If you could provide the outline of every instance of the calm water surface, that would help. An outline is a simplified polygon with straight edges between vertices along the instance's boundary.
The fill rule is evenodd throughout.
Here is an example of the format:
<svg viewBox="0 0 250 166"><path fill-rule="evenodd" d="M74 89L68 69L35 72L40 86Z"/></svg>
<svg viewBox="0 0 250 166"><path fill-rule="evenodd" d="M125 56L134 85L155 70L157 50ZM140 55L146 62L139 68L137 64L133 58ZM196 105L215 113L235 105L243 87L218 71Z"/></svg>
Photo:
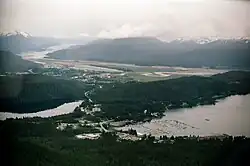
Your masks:
<svg viewBox="0 0 250 166"><path fill-rule="evenodd" d="M41 111L34 113L14 113L4 112L0 112L0 120L4 120L10 118L16 118L33 117L49 117L61 115L70 113L74 111L74 109L82 103L82 101L78 101L76 102L66 103L59 106L53 109L49 109L47 110Z"/></svg>
<svg viewBox="0 0 250 166"><path fill-rule="evenodd" d="M153 120L149 123L144 123L133 125L126 126L119 129L125 129L132 128L137 130L137 132L144 134L151 134L156 136L165 135L171 136L172 135L176 136L183 135L199 135L203 136L214 135L226 134L233 135L241 135L250 136L250 95L240 96L238 95L229 97L219 102L214 105L204 106L194 107L196 108L182 109L174 110L166 112L164 117L160 119Z"/></svg>

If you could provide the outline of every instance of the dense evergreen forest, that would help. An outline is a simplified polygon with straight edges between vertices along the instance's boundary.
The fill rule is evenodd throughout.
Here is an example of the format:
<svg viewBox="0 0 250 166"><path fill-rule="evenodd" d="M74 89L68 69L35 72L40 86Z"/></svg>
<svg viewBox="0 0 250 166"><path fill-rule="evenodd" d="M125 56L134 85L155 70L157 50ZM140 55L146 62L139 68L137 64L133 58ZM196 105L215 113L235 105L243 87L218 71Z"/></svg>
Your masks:
<svg viewBox="0 0 250 166"><path fill-rule="evenodd" d="M66 102L71 102L77 100L84 99L84 93L91 87L82 82L74 80L67 80L43 75L35 74L27 74L23 75L9 75L0 77L0 85L1 89L0 98L0 102L1 112L13 112L17 113L32 112L36 112L42 110L53 108L62 104Z"/></svg>
<svg viewBox="0 0 250 166"><path fill-rule="evenodd" d="M131 119L138 121L144 120L146 118L152 118L156 116L160 117L168 108L168 110L187 107L193 107L198 105L215 104L217 100L228 96L237 94L242 95L250 93L250 72L236 71L229 72L208 77L193 76L167 80L143 83L141 82L132 82L124 84L120 84L110 85L105 88L99 89L94 92L91 96L95 103L101 104L102 112L96 113L96 115L118 120Z"/></svg>
<svg viewBox="0 0 250 166"><path fill-rule="evenodd" d="M122 120L129 119L140 121L149 118L160 117L167 110L186 107L193 107L198 105L213 104L219 99L232 95L239 94L246 94L250 92L249 84L250 82L250 72L234 71L226 73L220 74L209 77L205 77L193 76L167 80L142 83L143 82L135 82L119 83L115 82L107 84L101 88L76 80L69 80L38 74L12 75L12 74L0 77L1 92L0 96L1 112L16 112L20 113L25 112L34 112L55 107L64 103L82 99L86 99L85 92L91 90L91 94L88 95L94 102L89 104L101 104L102 111L95 114L97 116L103 118ZM88 100L85 100L82 106L86 105Z"/></svg>
<svg viewBox="0 0 250 166"><path fill-rule="evenodd" d="M22 72L30 70L28 69L40 68L41 66L42 65L33 62L22 59L21 57L14 54L8 51L4 51L0 50L0 73L11 72Z"/></svg>
<svg viewBox="0 0 250 166"><path fill-rule="evenodd" d="M109 132L103 132L98 140L83 140L76 138L76 134L101 132L92 126L82 124L80 128L67 128L63 130L56 129L60 123L76 123L77 119L85 118L89 120L86 116L84 112L75 110L73 113L50 118L10 119L0 122L1 162L5 165L36 166L64 166L69 165L104 166L102 165L113 166L121 165L128 166L151 166L168 165L172 166L181 165L204 166L217 165L221 166L242 165L249 163L248 156L250 152L250 139L245 137L233 137L229 136L221 137L170 137L162 136L159 138L149 135L145 135L137 141L119 139L117 131ZM101 104L102 112L97 112L94 117L99 120L112 119L118 120L129 119L137 121L142 121L148 118L160 117L166 108L171 109L182 107L191 107L200 104L213 104L217 100L230 95L249 93L250 73L234 71L207 77L190 76L176 79L143 83L139 82L117 83L104 84L103 88L97 88L75 80L66 80L38 74L16 75L10 74L0 78L1 96L1 108L8 109L14 112L18 108L23 111L32 110L47 109L44 107L51 107L50 103L57 101L70 101L78 99L87 99L91 98L93 102L86 100L82 103L82 107L86 106L90 107L96 104ZM86 91L92 92L85 96Z"/></svg>
<svg viewBox="0 0 250 166"><path fill-rule="evenodd" d="M227 137L223 139L216 138L204 139L197 137L161 137L158 141L152 136L146 136L139 141L119 140L115 133L103 133L98 140L82 140L75 138L73 130L65 130L61 131L56 129L56 122L60 117L54 118L42 119L38 118L19 120L8 120L0 122L1 160L1 165L38 166L96 166L129 166L157 166L161 165L176 166L209 166L214 165L224 166L245 165L249 165L248 155L250 152L250 139L243 137ZM90 128L86 128L84 132L89 132Z"/></svg>

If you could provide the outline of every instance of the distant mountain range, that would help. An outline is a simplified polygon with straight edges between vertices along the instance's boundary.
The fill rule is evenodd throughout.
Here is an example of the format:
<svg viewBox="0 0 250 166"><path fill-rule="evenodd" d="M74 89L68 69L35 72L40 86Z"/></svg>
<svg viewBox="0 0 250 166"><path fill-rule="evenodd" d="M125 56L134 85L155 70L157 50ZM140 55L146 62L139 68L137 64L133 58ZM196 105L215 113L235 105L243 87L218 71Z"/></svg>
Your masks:
<svg viewBox="0 0 250 166"><path fill-rule="evenodd" d="M8 51L0 51L0 73L11 72L21 72L28 71L30 69L42 67L40 65L23 59L19 56L15 55L12 53Z"/></svg>
<svg viewBox="0 0 250 166"><path fill-rule="evenodd" d="M90 41L94 40L94 38L87 37L71 38L63 38L43 37L36 37L24 32L15 31L15 32L0 33L0 50L9 51L14 52L12 53L18 54L22 52L33 51L39 51L51 46L55 45L66 44L85 44Z"/></svg>
<svg viewBox="0 0 250 166"><path fill-rule="evenodd" d="M34 37L26 33L22 32L16 32L14 33L2 33L0 37L0 50L9 51L10 51L16 54L17 53L19 53L29 51L34 51L41 50L46 47L51 46L58 44L59 44L56 40L52 38Z"/></svg>
<svg viewBox="0 0 250 166"><path fill-rule="evenodd" d="M134 37L132 38L104 39L94 41L88 44L78 47L56 51L48 54L51 58L74 60L92 60L125 63L129 63L141 65L164 65L173 66L196 67L214 67L237 68L250 68L250 39L220 39L212 40L208 39L188 40L179 39L169 42L164 42L152 37Z"/></svg>

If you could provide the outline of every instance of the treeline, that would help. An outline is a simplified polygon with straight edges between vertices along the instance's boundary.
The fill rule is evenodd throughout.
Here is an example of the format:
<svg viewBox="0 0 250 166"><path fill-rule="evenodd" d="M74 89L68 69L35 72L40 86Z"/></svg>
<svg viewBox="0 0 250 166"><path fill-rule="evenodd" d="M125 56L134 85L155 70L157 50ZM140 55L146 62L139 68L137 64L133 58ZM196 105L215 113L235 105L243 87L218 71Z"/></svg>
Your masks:
<svg viewBox="0 0 250 166"><path fill-rule="evenodd" d="M0 106L2 112L11 112L20 113L31 112L35 112L56 107L66 102L71 102L77 100L84 99L85 97L84 93L91 88L82 82L73 80L68 80L60 79L53 77L35 74L26 74L24 75L12 75L4 76L0 77L0 85L1 89L0 98Z"/></svg>
<svg viewBox="0 0 250 166"><path fill-rule="evenodd" d="M168 109L172 109L193 107L198 105L215 104L217 100L228 96L237 94L241 95L250 93L250 72L233 71L226 73L220 74L209 77L192 76L179 78L175 79L151 82L144 83L138 82L132 82L124 84L115 84L112 86L106 86L106 88L96 90L91 96L95 103L101 104L102 112L96 114L96 115L118 120L130 119L138 121L147 118L151 118L155 116L160 116Z"/></svg>
<svg viewBox="0 0 250 166"><path fill-rule="evenodd" d="M0 73L11 72L21 72L28 71L30 69L40 68L41 66L42 65L26 60L22 59L21 57L14 54L8 51L4 51L0 50Z"/></svg>
<svg viewBox="0 0 250 166"><path fill-rule="evenodd" d="M49 119L39 119L12 120L8 120L0 123L1 143L1 161L3 165L36 166L84 166L101 166L105 165L110 166L157 166L162 165L177 166L181 165L186 166L190 165L195 166L207 166L214 165L223 166L246 165L248 161L248 155L250 151L250 139L245 137L227 137L222 140L217 138L202 139L187 137L162 137L160 141L155 141L155 137L148 136L138 141L122 140L118 140L116 133L103 133L98 140L80 140L75 138L74 135L70 134L74 130L68 130L64 131L56 130L56 121Z"/></svg>

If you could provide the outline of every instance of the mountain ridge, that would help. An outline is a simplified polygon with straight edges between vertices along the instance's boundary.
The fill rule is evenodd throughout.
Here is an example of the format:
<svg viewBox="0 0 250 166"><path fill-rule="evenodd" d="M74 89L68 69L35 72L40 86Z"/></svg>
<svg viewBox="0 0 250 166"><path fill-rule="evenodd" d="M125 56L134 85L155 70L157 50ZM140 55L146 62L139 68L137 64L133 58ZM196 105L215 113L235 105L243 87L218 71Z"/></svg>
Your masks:
<svg viewBox="0 0 250 166"><path fill-rule="evenodd" d="M39 68L42 66L39 64L37 64L33 62L22 59L20 56L15 55L12 53L8 51L4 51L0 50L0 73L11 72L24 72L30 70L28 69Z"/></svg>
<svg viewBox="0 0 250 166"><path fill-rule="evenodd" d="M68 60L91 60L112 62L125 63L129 63L141 65L162 65L175 66L196 67L200 67L204 66L211 67L223 66L241 68L250 68L250 63L245 62L250 62L250 58L249 54L250 50L250 40L246 39L230 39L226 40L220 39L204 44L199 44L192 40L183 41L179 42L180 41L163 42L156 38L151 38L136 37L132 38L127 38L109 39L98 41L94 41L74 49L66 49L47 54L52 58Z"/></svg>
<svg viewBox="0 0 250 166"><path fill-rule="evenodd" d="M94 40L94 38L88 37L68 38L45 37L39 36L34 36L26 32L16 31L12 32L4 32L0 33L0 50L10 51L14 53L15 54L19 54L23 52L34 51L41 51L49 47L57 45L66 44L85 44L93 40Z"/></svg>

